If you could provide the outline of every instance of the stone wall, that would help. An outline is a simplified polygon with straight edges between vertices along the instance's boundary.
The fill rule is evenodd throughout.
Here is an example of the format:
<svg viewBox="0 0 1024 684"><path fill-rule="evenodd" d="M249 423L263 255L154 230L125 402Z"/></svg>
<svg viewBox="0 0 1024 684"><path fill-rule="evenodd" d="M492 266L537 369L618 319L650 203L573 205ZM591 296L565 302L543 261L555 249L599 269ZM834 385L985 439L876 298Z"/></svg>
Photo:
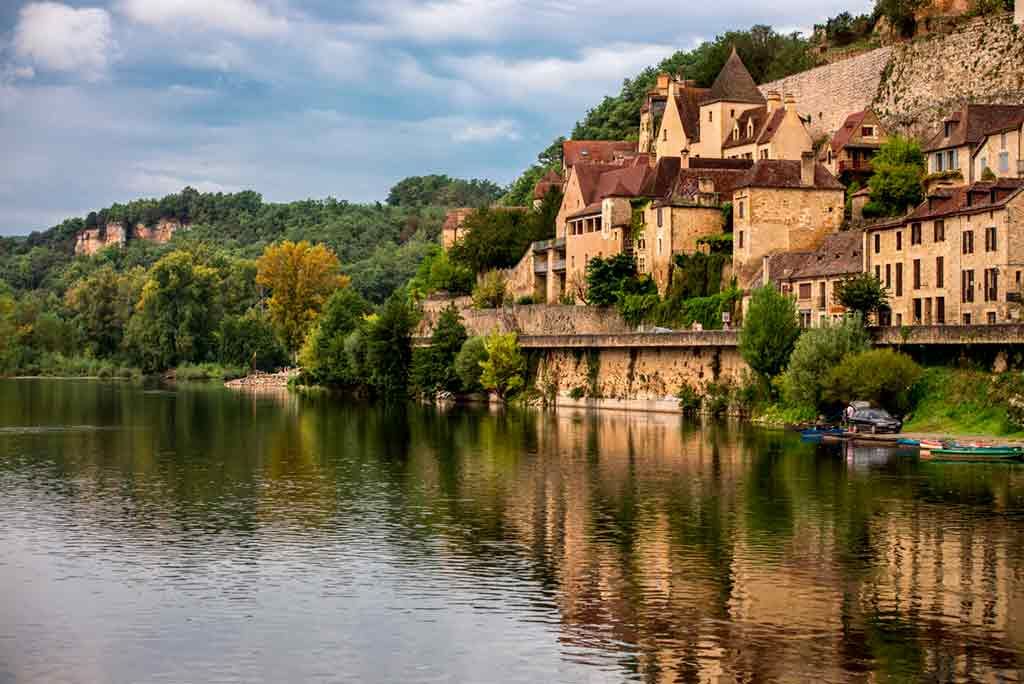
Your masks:
<svg viewBox="0 0 1024 684"><path fill-rule="evenodd" d="M429 336L441 311L454 301L462 316L465 325L471 335L482 335L496 332L516 332L522 335L603 335L629 333L634 331L614 310L580 306L541 305L510 306L499 309L472 309L467 298L461 298L456 300L434 300L423 303L424 314L416 334L419 338Z"/></svg>
<svg viewBox="0 0 1024 684"><path fill-rule="evenodd" d="M879 49L765 84L760 87L763 94L772 91L795 95L798 111L801 115L811 117L810 134L815 140L838 129L849 114L862 110L871 105L890 59L892 48Z"/></svg>
<svg viewBox="0 0 1024 684"><path fill-rule="evenodd" d="M892 60L876 96L874 106L888 126L923 137L936 128L944 115L967 102L1016 104L1024 101L1024 31L1013 24L1011 14L978 19L962 26L951 34L932 36L893 48Z"/></svg>
<svg viewBox="0 0 1024 684"><path fill-rule="evenodd" d="M691 348L609 348L582 350L552 349L541 352L536 379L536 387L545 394L555 393L562 399L568 399L572 393L592 399L647 401L661 401L678 409L675 397L684 384L702 388L710 381L730 379L739 381L747 367L735 347L695 347Z"/></svg>

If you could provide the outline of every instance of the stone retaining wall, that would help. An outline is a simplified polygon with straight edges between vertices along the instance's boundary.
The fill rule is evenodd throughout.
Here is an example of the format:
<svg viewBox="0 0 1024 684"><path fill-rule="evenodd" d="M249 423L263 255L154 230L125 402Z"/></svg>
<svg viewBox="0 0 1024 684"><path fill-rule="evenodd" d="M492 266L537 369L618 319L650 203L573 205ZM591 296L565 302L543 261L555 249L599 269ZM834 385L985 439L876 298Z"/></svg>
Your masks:
<svg viewBox="0 0 1024 684"><path fill-rule="evenodd" d="M495 332L516 332L523 336L544 335L602 335L628 333L635 331L612 309L567 305L516 305L493 309L473 309L468 306L468 297L453 301L460 310L465 326L471 335L483 335ZM437 300L424 304L424 315L416 334L422 338L430 335L441 311L448 306L449 302Z"/></svg>

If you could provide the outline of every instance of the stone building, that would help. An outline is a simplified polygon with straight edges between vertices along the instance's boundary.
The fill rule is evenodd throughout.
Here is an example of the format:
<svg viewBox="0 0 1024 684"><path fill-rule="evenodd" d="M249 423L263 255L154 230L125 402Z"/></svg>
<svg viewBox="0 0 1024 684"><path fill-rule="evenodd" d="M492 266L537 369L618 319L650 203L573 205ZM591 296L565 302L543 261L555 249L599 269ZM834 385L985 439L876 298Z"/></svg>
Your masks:
<svg viewBox="0 0 1024 684"><path fill-rule="evenodd" d="M821 150L818 158L835 177L850 181L855 179L863 183L872 172L871 161L879 149L888 139L888 134L874 110L866 109L850 115Z"/></svg>
<svg viewBox="0 0 1024 684"><path fill-rule="evenodd" d="M769 92L766 106L746 110L738 118L722 147L722 155L728 158L759 159L799 159L803 152L813 149L813 141L798 113L796 101L792 95L787 95L784 102L778 92Z"/></svg>
<svg viewBox="0 0 1024 684"><path fill-rule="evenodd" d="M882 325L991 324L1020 319L1021 274L1024 269L1024 179L1001 179L994 182L981 182L933 190L925 201L905 217L868 227L865 231L865 269L876 276L888 288L891 312L879 317Z"/></svg>
<svg viewBox="0 0 1024 684"><path fill-rule="evenodd" d="M563 178L567 178L569 172L577 163L606 164L620 165L629 163L638 156L637 143L630 141L608 141L568 140L563 142L562 148L563 154Z"/></svg>
<svg viewBox="0 0 1024 684"><path fill-rule="evenodd" d="M843 222L845 199L843 185L821 164L816 162L814 152L805 152L800 161L782 160L759 160L739 181L733 194L733 271L741 288L747 288L756 282L761 273L763 256L779 252L800 252L816 250L827 235L838 231Z"/></svg>
<svg viewBox="0 0 1024 684"><path fill-rule="evenodd" d="M768 255L763 259L761 283L772 283L781 292L795 298L802 327L816 327L841 319L846 312L845 308L834 301L835 286L843 279L861 273L863 266L863 230L846 230L826 236L818 250L803 252L787 252Z"/></svg>
<svg viewBox="0 0 1024 684"><path fill-rule="evenodd" d="M1020 177L1021 173L1020 162L1024 157L1022 153L1022 133L1024 129L1024 105L996 105L968 104L946 117L939 128L922 147L928 159L928 169L930 173L960 171L965 184L980 180L987 166L997 177Z"/></svg>
<svg viewBox="0 0 1024 684"><path fill-rule="evenodd" d="M533 207L536 209L540 207L548 193L552 191L564 192L565 181L561 175L553 169L548 171L534 187L533 198Z"/></svg>

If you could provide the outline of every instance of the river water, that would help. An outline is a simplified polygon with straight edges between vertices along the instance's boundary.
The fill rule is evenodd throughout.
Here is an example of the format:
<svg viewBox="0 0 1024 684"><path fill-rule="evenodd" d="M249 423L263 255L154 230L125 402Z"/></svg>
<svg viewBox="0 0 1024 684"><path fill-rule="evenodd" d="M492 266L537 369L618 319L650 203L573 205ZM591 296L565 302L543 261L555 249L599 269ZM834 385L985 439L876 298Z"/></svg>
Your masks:
<svg viewBox="0 0 1024 684"><path fill-rule="evenodd" d="M910 452L806 444L793 434L724 425L693 425L671 415L375 408L322 398L235 393L219 388L152 388L99 381L0 381L0 682L518 682L1021 681L1024 651L1024 466L923 463Z"/></svg>

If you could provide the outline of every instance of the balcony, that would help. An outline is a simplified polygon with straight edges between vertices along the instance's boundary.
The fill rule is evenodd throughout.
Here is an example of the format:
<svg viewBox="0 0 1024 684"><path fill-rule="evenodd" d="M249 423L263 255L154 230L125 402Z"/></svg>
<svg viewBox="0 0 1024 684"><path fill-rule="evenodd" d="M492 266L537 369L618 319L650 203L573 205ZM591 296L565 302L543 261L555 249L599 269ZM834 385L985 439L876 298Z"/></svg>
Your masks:
<svg viewBox="0 0 1024 684"><path fill-rule="evenodd" d="M870 172L872 169L872 165L871 160L842 160L838 162L838 169L839 173L850 172Z"/></svg>
<svg viewBox="0 0 1024 684"><path fill-rule="evenodd" d="M543 275L548 273L549 271L555 273L565 273L565 259L558 259L554 260L550 267L547 258L543 258L534 260L534 273L538 275Z"/></svg>
<svg viewBox="0 0 1024 684"><path fill-rule="evenodd" d="M565 238L555 238L547 240L533 242L531 246L533 252L537 253L540 252L545 252L552 248L564 250L565 246Z"/></svg>

